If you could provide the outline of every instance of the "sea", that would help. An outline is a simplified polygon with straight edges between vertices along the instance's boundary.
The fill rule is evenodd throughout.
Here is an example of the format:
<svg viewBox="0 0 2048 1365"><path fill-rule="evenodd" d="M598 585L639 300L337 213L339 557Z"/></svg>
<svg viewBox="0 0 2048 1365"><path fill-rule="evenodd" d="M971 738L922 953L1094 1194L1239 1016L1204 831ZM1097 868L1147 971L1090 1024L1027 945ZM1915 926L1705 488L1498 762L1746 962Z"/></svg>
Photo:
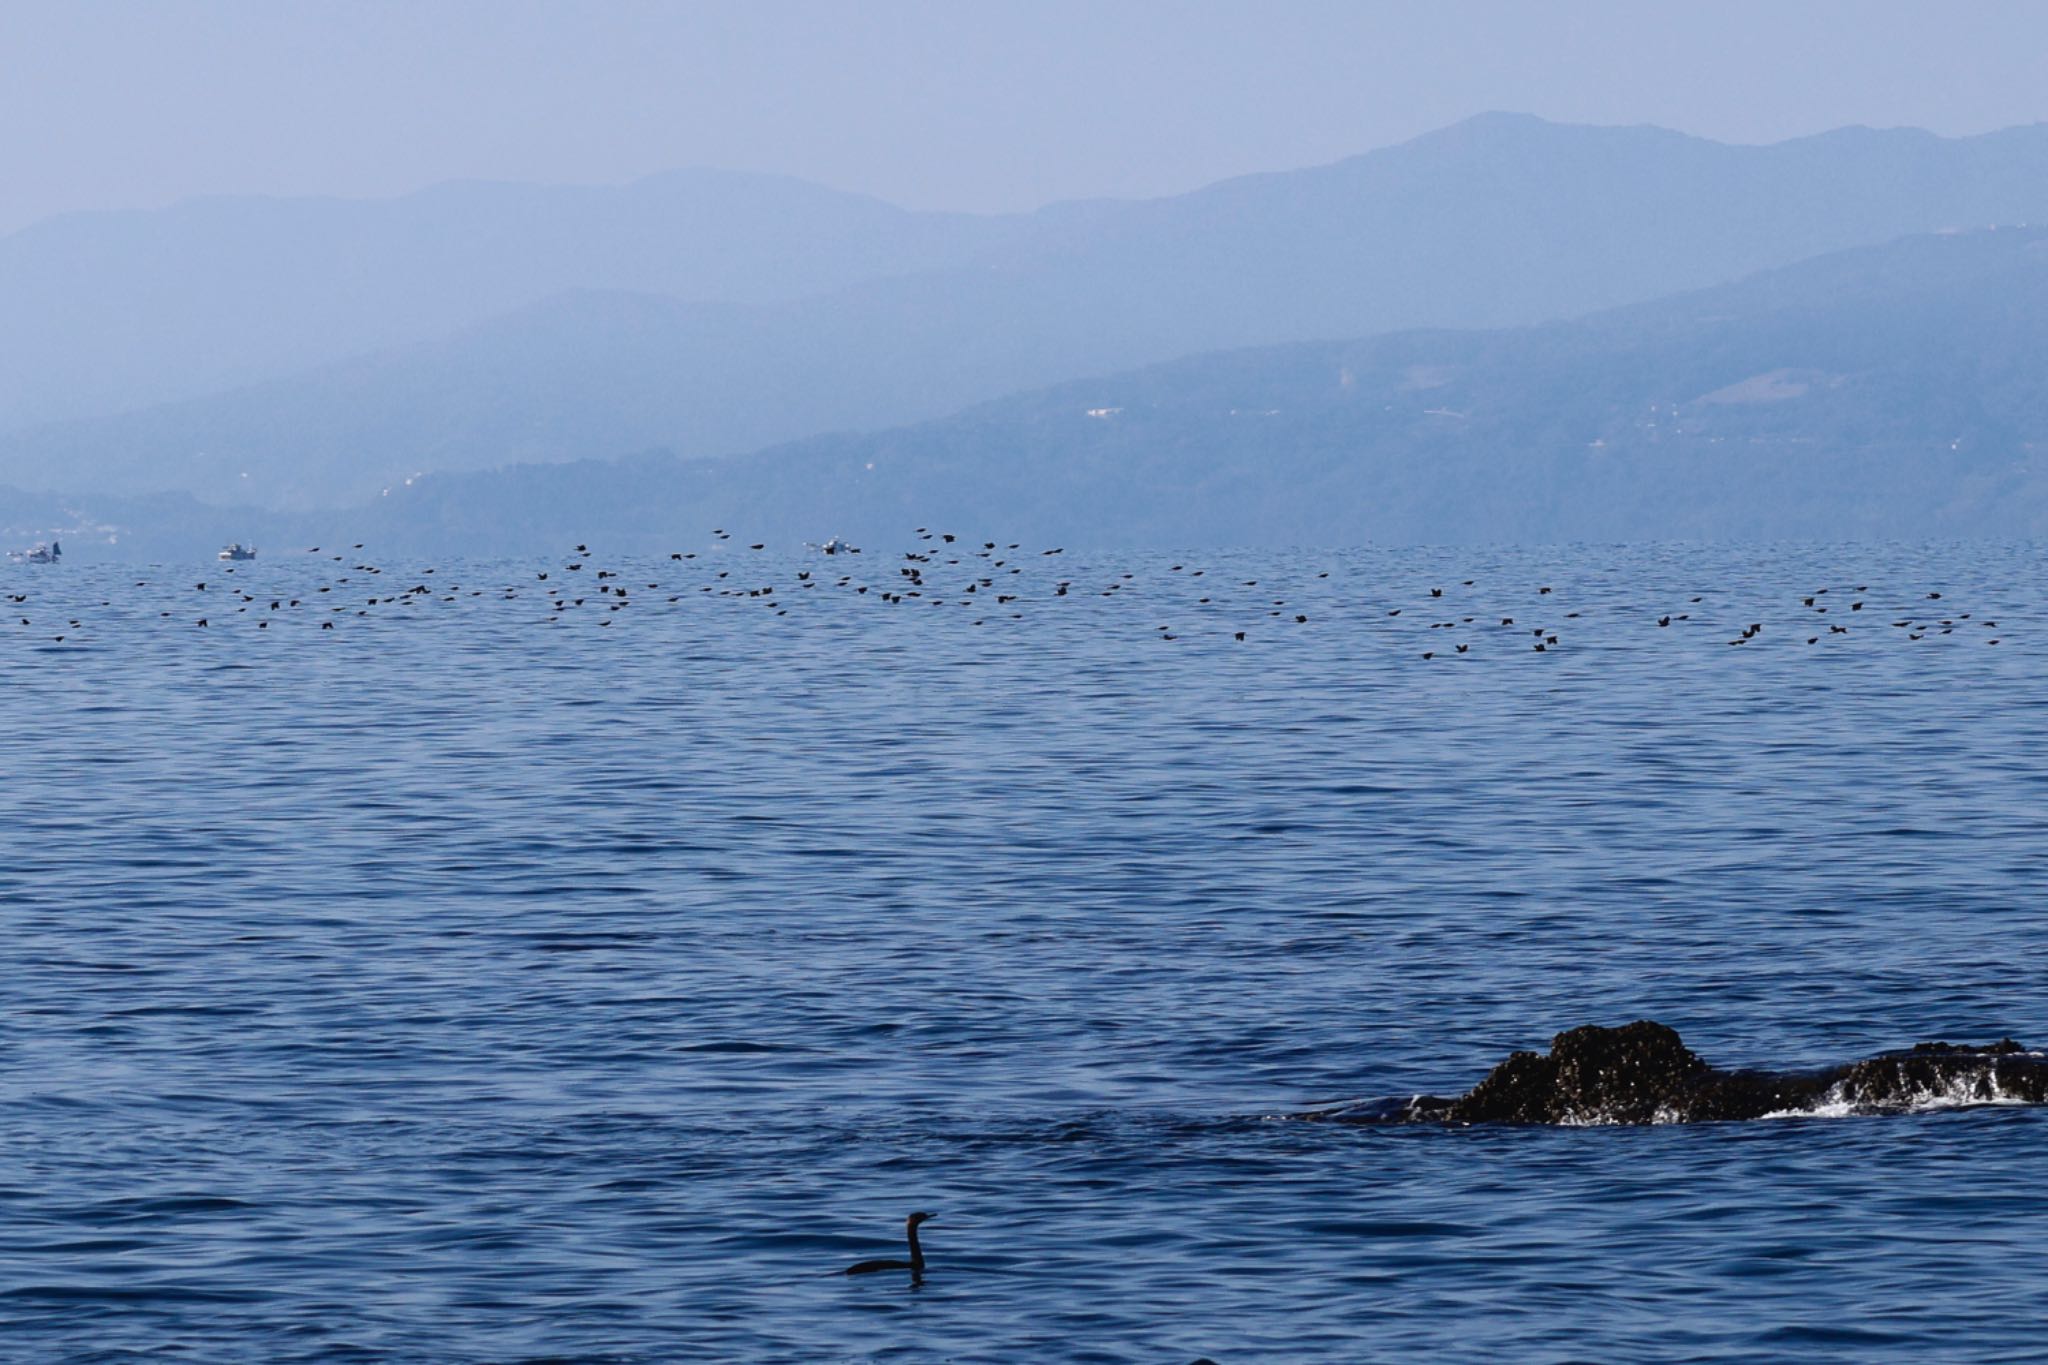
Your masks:
<svg viewBox="0 0 2048 1365"><path fill-rule="evenodd" d="M0 1360L28 1362L669 1362L2039 1361L2048 1356L2048 1112L2015 1104L1649 1127L1351 1126L1294 1119L1317 1106L1468 1088L1504 1057L1579 1024L1661 1020L1717 1066L1818 1067L1932 1039L2048 1044L2048 566L2038 546L1976 543L1111 552L912 533L855 554L749 543L742 529L662 555L424 561L352 546L263 551L253 563L0 565ZM910 1212L924 1211L925 1273L842 1274L854 1260L901 1255Z"/></svg>

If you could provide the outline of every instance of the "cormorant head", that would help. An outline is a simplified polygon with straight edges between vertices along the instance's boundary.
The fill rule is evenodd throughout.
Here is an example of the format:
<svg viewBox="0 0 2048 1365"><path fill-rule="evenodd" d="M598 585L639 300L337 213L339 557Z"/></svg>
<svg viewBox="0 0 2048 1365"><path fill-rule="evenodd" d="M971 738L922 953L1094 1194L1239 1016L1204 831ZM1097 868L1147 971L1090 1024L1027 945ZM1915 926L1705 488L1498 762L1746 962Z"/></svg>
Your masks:
<svg viewBox="0 0 2048 1365"><path fill-rule="evenodd" d="M910 1214L906 1221L909 1227L914 1228L925 1222L933 1220L934 1214L920 1211Z"/></svg>

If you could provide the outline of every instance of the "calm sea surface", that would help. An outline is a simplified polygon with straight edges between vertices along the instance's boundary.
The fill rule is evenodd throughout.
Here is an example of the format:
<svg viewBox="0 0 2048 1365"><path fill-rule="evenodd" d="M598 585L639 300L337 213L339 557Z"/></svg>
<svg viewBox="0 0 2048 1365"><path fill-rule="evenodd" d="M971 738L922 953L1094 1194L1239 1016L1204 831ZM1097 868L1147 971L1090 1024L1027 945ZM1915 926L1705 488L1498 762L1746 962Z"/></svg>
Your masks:
<svg viewBox="0 0 2048 1365"><path fill-rule="evenodd" d="M2034 547L1892 546L1056 556L907 539L852 558L695 546L696 560L415 563L293 554L239 566L0 566L0 1359L26 1361L1330 1361L2029 1360L2048 1355L2048 1112L2017 1107L1641 1129L1355 1129L1274 1118L1320 1102L1466 1088L1500 1058L1574 1024L1659 1018L1717 1064L1819 1065L1927 1039L2048 1041L2048 570ZM853 1259L897 1254L910 1210L928 1209L929 1277L837 1275ZM937 553L912 586L902 549Z"/></svg>

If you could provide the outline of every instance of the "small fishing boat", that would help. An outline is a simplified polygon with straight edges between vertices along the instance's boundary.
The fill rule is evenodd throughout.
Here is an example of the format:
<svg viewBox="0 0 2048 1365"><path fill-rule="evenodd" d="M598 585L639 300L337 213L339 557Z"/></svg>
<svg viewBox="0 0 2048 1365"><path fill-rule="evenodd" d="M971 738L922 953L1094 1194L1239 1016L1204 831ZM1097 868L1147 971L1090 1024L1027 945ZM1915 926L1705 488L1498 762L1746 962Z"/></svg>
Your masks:
<svg viewBox="0 0 2048 1365"><path fill-rule="evenodd" d="M9 551L8 558L14 562L38 564L56 564L61 558L61 543L54 540L46 544L40 543L25 551Z"/></svg>
<svg viewBox="0 0 2048 1365"><path fill-rule="evenodd" d="M239 562L252 560L257 557L256 548L252 546L246 547L237 542L224 547L218 554L218 560Z"/></svg>

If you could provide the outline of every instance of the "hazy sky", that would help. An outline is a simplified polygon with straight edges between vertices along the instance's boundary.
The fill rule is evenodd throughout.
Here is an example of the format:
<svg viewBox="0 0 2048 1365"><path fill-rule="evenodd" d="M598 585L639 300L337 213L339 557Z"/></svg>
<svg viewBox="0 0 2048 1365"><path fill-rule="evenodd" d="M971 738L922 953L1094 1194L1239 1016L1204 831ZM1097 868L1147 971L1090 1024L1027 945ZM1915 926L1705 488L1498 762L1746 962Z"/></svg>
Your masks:
<svg viewBox="0 0 2048 1365"><path fill-rule="evenodd" d="M1549 3L1329 0L612 0L0 0L0 232L64 209L149 206L207 192L391 194L454 176L611 182L686 164L786 172L917 206L1020 209L1063 197L1170 193L1240 172L1315 164L1390 143L1488 108L1526 111L1565 121L1660 124L1730 141L1769 141L1851 123L1912 124L1955 135L2048 118L2048 5L2037 1L1553 0Z"/></svg>

